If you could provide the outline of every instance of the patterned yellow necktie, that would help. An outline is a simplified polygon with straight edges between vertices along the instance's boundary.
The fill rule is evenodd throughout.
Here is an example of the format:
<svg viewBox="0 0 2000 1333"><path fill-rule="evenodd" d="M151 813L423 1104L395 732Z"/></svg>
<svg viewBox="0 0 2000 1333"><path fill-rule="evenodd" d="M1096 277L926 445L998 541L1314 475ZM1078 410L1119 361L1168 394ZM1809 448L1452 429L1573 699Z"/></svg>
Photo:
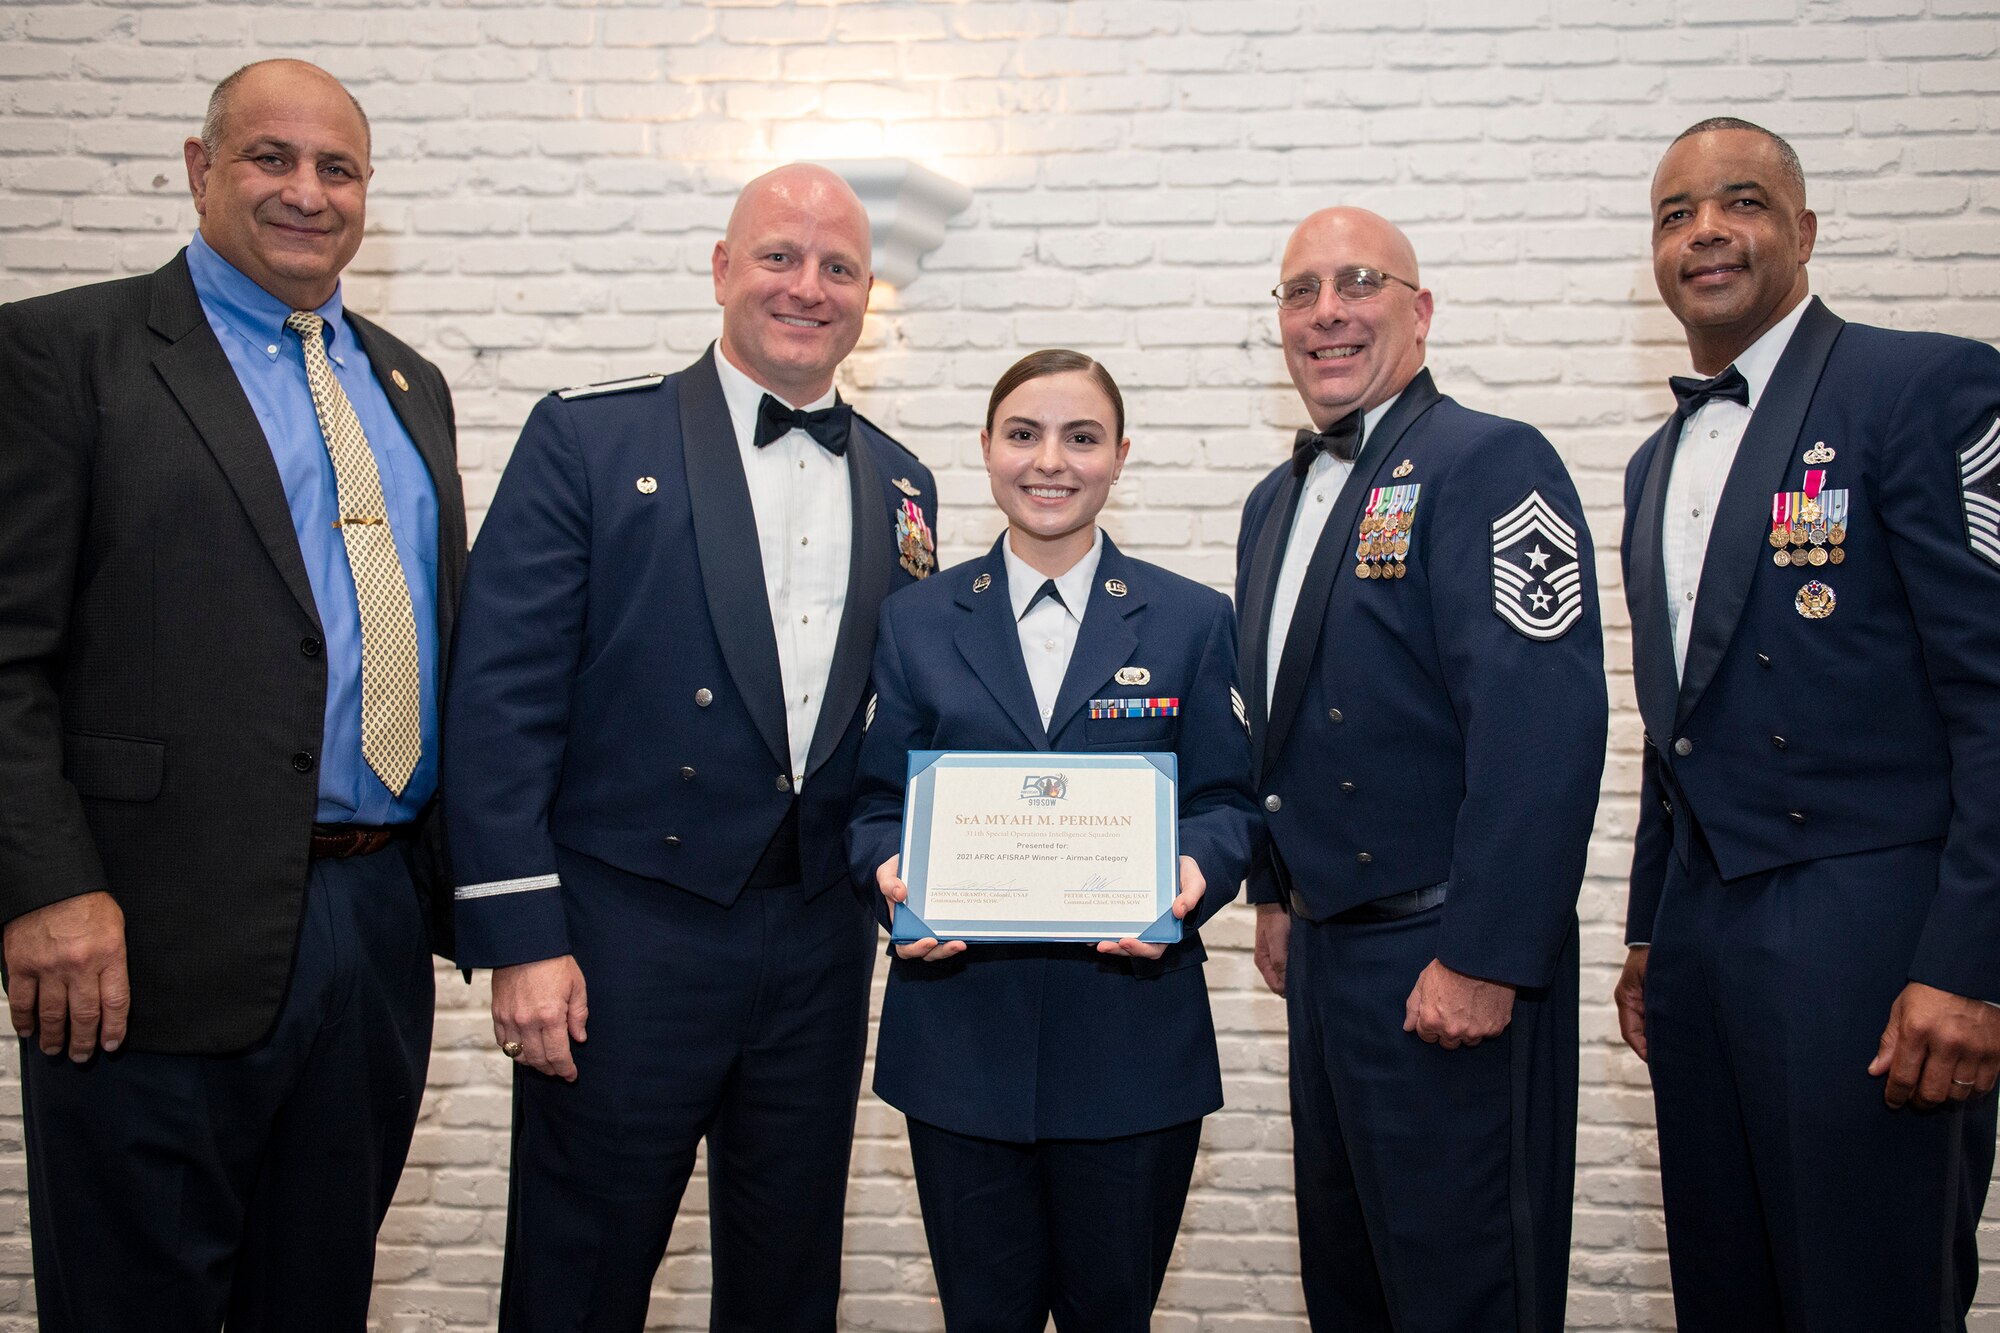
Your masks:
<svg viewBox="0 0 2000 1333"><path fill-rule="evenodd" d="M308 311L293 311L285 324L300 334L310 394L335 474L340 528L357 596L362 643L362 755L392 794L401 796L422 752L419 652L411 598L387 512L376 461L354 409L334 374L325 349L322 317Z"/></svg>

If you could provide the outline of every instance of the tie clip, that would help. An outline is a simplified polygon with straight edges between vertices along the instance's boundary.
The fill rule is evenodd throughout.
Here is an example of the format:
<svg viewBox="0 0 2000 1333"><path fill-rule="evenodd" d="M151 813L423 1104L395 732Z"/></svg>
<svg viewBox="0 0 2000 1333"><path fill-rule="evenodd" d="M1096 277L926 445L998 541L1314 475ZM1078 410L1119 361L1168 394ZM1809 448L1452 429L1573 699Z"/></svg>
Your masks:
<svg viewBox="0 0 2000 1333"><path fill-rule="evenodd" d="M335 520L332 524L333 528L338 529L344 526L357 526L382 525L387 521L380 517L350 517L343 520Z"/></svg>

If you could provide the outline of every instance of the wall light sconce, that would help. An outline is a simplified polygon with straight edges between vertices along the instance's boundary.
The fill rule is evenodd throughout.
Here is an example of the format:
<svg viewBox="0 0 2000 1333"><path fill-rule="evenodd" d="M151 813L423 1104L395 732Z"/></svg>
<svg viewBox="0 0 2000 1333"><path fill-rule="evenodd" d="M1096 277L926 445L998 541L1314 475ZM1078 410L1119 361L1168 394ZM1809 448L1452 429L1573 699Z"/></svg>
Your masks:
<svg viewBox="0 0 2000 1333"><path fill-rule="evenodd" d="M857 193L870 218L874 274L879 281L896 287L906 286L919 275L921 257L937 248L945 236L947 221L968 207L973 195L967 187L917 163L901 158L820 160L819 164L839 174Z"/></svg>

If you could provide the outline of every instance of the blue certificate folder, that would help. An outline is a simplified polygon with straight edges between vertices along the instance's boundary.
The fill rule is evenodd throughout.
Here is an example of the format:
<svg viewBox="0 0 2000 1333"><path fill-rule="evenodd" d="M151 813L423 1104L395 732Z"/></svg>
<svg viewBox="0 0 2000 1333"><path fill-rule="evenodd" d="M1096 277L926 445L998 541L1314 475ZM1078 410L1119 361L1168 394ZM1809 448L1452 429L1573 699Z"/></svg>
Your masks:
<svg viewBox="0 0 2000 1333"><path fill-rule="evenodd" d="M1182 923L1170 910L1178 891L1177 760L1172 753L1089 754L1042 752L1009 753L923 750L909 752L900 867L909 898L895 909L891 940L902 944L926 938L990 941L1099 941L1134 936L1145 942L1174 943L1182 937ZM1093 772L1147 770L1152 778L1152 812L1156 833L1151 900L1143 915L1032 920L933 915L929 887L934 833L958 813L937 808L938 774L954 768L1006 769L1020 776L1017 783L1009 774L1005 786L1012 793L1007 814L1028 815L1046 824L1056 819ZM1092 886L1080 883L1047 887L1085 891Z"/></svg>

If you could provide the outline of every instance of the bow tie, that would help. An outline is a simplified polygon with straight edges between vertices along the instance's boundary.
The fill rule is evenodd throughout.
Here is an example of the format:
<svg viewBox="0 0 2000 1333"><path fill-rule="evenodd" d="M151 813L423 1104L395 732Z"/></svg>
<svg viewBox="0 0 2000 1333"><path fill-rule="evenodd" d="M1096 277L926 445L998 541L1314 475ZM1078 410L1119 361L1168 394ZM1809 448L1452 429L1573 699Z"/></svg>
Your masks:
<svg viewBox="0 0 2000 1333"><path fill-rule="evenodd" d="M1749 407L1749 387L1745 379L1733 364L1711 379L1701 380L1690 377L1670 377L1669 384L1676 398L1683 417L1690 417L1709 401L1720 399L1731 401Z"/></svg>
<svg viewBox="0 0 2000 1333"><path fill-rule="evenodd" d="M754 446L761 448L796 428L804 430L824 449L837 456L845 454L853 411L851 405L838 402L829 407L815 411L792 408L766 392L761 401L754 437Z"/></svg>
<svg viewBox="0 0 2000 1333"><path fill-rule="evenodd" d="M1363 413L1355 411L1335 422L1324 432L1315 432L1308 428L1302 428L1296 434L1292 462L1293 476L1304 477L1320 451L1325 451L1341 461L1352 462L1359 452L1362 438Z"/></svg>

